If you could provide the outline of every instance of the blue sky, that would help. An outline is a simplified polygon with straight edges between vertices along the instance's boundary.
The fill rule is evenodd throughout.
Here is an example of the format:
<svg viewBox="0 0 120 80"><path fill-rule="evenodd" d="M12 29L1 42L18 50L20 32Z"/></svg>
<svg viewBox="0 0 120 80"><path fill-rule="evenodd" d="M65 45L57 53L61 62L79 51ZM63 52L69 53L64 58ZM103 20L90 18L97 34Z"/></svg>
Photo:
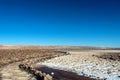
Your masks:
<svg viewBox="0 0 120 80"><path fill-rule="evenodd" d="M120 1L118 0L0 0L0 44L13 44L40 45L62 45L91 46L115 47L120 47Z"/></svg>

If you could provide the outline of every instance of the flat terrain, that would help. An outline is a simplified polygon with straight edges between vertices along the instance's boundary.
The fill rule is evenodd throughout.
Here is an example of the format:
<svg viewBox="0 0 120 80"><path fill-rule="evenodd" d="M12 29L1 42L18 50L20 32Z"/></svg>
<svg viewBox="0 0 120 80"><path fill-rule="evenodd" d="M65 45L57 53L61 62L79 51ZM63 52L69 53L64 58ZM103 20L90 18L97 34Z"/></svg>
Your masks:
<svg viewBox="0 0 120 80"><path fill-rule="evenodd" d="M20 64L18 63L13 63L11 64L10 64L1 69L1 76L2 80L28 80L32 77L30 75L25 72L21 71L18 66Z"/></svg>
<svg viewBox="0 0 120 80"><path fill-rule="evenodd" d="M22 48L16 48L18 49L14 48L10 49L6 48L8 49L3 48L5 49L0 49L0 80L31 80L35 77L31 77L31 75L26 73L26 72L20 70L18 66L18 65L22 63L22 64L26 64L30 66L34 63L37 62L42 61L46 59L52 58L52 57L64 55L62 54L63 53L59 54L55 52L52 52L47 49L46 50L44 49L36 49L32 48L34 49L25 48L24 50L24 48L20 49Z"/></svg>
<svg viewBox="0 0 120 80"><path fill-rule="evenodd" d="M104 48L88 47L70 46L23 46L5 45L1 45L0 48L0 80L36 80L35 77L19 69L18 66L20 64L25 64L30 66L34 66L36 69L44 72L48 74L54 73L54 76L52 76L58 80L99 80L103 79L112 80L119 80L120 78L120 62L119 64L120 58L120 52L118 48L113 50L112 48ZM91 79L94 78L96 79Z"/></svg>
<svg viewBox="0 0 120 80"><path fill-rule="evenodd" d="M66 55L59 57L53 58L40 63L37 63L37 65L45 65L55 69L58 69L66 71L70 71L78 74L81 75L88 77L95 78L98 80L98 79L105 80L103 79L110 80L120 80L120 61L119 63L120 55L120 51L118 50L90 50L86 51L69 51L67 52L71 55ZM106 56L106 57L104 60L104 56ZM75 80L80 80L78 79L77 79Z"/></svg>

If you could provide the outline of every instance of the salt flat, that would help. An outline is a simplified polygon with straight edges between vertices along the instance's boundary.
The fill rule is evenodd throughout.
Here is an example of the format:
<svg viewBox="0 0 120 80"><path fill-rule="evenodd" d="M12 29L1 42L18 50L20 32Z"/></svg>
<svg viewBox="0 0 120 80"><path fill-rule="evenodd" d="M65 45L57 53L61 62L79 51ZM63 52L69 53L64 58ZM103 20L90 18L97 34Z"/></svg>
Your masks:
<svg viewBox="0 0 120 80"><path fill-rule="evenodd" d="M120 80L120 62L116 60L112 60L99 58L95 56L92 55L99 55L97 54L101 55L105 54L109 55L110 52L110 55L115 55L117 52L117 55L120 54L119 52L120 52L119 50L92 50L90 51L74 51L76 52L72 51L69 51L70 55L66 55L64 56L58 57L48 60L47 60L43 62L37 63L37 65L41 64L44 65L54 68L63 70L70 71L74 72L80 75L89 76L87 77L97 78L109 80Z"/></svg>

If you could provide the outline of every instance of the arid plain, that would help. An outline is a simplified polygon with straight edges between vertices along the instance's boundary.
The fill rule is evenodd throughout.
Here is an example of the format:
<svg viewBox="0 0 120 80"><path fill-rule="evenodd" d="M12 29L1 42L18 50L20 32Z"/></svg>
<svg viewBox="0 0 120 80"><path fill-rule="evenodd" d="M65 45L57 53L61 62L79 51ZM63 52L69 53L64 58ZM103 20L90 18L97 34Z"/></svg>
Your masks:
<svg viewBox="0 0 120 80"><path fill-rule="evenodd" d="M23 46L15 45L17 46L11 45L1 45L0 48L0 80L120 80L120 49L118 48L108 48L92 47L72 46Z"/></svg>

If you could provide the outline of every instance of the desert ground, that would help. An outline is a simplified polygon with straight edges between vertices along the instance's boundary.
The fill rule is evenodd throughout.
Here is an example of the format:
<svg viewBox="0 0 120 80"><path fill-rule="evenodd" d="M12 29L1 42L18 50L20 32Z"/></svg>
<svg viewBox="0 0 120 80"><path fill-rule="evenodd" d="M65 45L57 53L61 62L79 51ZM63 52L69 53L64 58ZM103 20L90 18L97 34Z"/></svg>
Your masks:
<svg viewBox="0 0 120 80"><path fill-rule="evenodd" d="M0 80L120 80L120 49L118 48L108 48L92 47L72 46L22 46L16 45L18 46L10 45L1 45L0 48Z"/></svg>

